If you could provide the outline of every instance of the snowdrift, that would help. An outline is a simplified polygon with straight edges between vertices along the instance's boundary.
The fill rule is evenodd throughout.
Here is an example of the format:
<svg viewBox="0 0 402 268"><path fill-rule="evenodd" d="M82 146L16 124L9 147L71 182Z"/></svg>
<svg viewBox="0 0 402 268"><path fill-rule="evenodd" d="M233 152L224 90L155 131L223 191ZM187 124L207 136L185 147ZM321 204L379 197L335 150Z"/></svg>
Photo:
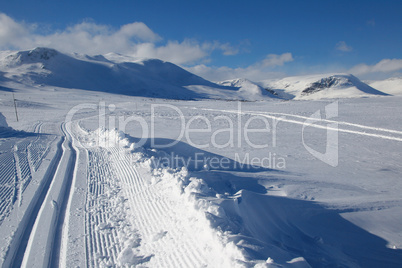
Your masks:
<svg viewBox="0 0 402 268"><path fill-rule="evenodd" d="M277 93L281 98L288 99L310 99L310 100L326 98L349 98L358 97L381 96L386 96L387 94L376 89L364 83L354 76L350 74L335 74L331 75L321 75L303 76L289 77L275 81L271 81L267 80L262 82L263 86Z"/></svg>

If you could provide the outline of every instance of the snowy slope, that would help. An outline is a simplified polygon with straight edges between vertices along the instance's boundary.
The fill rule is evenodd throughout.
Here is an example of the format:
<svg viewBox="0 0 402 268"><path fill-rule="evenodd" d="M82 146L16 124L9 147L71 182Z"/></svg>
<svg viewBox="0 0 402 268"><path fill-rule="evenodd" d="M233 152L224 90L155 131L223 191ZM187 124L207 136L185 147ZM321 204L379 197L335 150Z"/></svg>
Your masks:
<svg viewBox="0 0 402 268"><path fill-rule="evenodd" d="M231 87L235 87L239 89L239 95L243 95L245 99L254 100L258 100L263 99L263 96L268 96L272 98L278 98L277 94L273 91L269 91L265 89L257 84L247 79L242 78L240 79L236 79L219 82L218 84L225 86Z"/></svg>
<svg viewBox="0 0 402 268"><path fill-rule="evenodd" d="M349 98L356 97L379 96L388 95L364 83L354 76L349 74L334 74L332 75L321 75L301 76L289 77L275 81L270 81L268 80L261 82L262 86L274 90L281 97L287 99L310 99L310 100L326 98Z"/></svg>
<svg viewBox="0 0 402 268"><path fill-rule="evenodd" d="M402 95L402 78L398 77L393 77L395 78L391 78L384 80L367 82L370 86L388 94L393 95Z"/></svg>
<svg viewBox="0 0 402 268"><path fill-rule="evenodd" d="M53 49L40 47L29 51L20 51L16 52L4 51L0 53L0 70L3 74L2 80L13 81L34 86L38 85L109 92L129 95L173 99L191 99L208 98L231 99L247 99L249 94L244 94L244 90L239 92L238 88L221 86L206 80L187 71L174 64L155 59L137 59L117 54L111 53L104 55L92 56L75 54L67 55Z"/></svg>

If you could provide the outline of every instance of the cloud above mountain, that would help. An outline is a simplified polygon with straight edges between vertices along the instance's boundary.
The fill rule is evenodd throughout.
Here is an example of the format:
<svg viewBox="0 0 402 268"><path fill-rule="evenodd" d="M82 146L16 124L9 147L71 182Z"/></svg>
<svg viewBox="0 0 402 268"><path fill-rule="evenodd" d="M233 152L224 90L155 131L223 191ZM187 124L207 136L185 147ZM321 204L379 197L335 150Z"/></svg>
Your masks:
<svg viewBox="0 0 402 268"><path fill-rule="evenodd" d="M224 66L217 64L216 58L229 57L234 55L243 54L242 62L249 61L243 56L249 52L250 43L234 45L228 42L221 42L216 40L204 41L188 38L181 40L173 40L167 39L155 32L143 22L133 22L116 28L111 26L97 23L91 20L87 20L58 30L46 29L34 23L30 23L15 20L4 13L0 13L0 50L25 50L40 46L54 48L63 52L75 52L92 55L113 52L140 58L156 58L174 63L183 66L188 70L207 79L218 81L237 78L247 78L255 81L272 78L303 74L308 70L315 69L311 66L303 64L303 59L309 58L304 55L297 55L297 63L293 64L296 68L289 72L289 63L295 61L294 55L290 52L274 54L268 54L254 63L244 64L240 67ZM315 72L348 72L369 79L377 74L381 74L383 78L387 76L400 75L402 68L402 59L384 59L373 65L358 64L353 67L338 66L334 68L329 65L320 65ZM335 45L335 49L343 53L359 50L353 48L344 41L340 41Z"/></svg>
<svg viewBox="0 0 402 268"><path fill-rule="evenodd" d="M292 54L288 52L279 55L275 54L271 54L267 55L264 59L249 66L244 68L232 68L224 66L225 67L210 67L202 64L187 68L187 70L210 80L216 81L233 79L238 78L247 78L251 80L257 81L269 78L283 77L285 74L274 71L275 67L283 66L285 64L294 60Z"/></svg>
<svg viewBox="0 0 402 268"><path fill-rule="evenodd" d="M76 52L90 54L102 54L110 52L115 52L137 57L142 57L157 58L173 62L177 64L190 64L204 60L214 51L218 51L225 55L234 55L238 53L238 49L235 48L228 43L221 43L217 41L205 42L200 42L196 40L186 39L182 41L172 40L165 40L142 22L135 22L124 25L117 29L90 21L85 21L66 28L66 29L53 32L49 34L42 34L38 33L36 24L30 24L23 22L18 22L5 14L0 13L0 49L28 49L40 46L51 47L64 52Z"/></svg>
<svg viewBox="0 0 402 268"><path fill-rule="evenodd" d="M385 73L394 72L402 70L402 59L384 59L373 65L361 64L355 66L349 71L352 73L359 75L363 74L378 73Z"/></svg>

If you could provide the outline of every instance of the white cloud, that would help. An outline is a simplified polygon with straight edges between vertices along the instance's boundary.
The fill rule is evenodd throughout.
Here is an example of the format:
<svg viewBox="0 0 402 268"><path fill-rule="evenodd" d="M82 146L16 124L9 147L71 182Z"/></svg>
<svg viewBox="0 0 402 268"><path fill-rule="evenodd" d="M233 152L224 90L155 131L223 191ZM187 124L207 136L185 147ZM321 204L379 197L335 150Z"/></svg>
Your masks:
<svg viewBox="0 0 402 268"><path fill-rule="evenodd" d="M284 74L279 72L275 72L273 69L278 66L283 66L285 63L293 61L293 57L291 53L284 53L280 55L272 54L267 55L265 59L261 61L244 68L215 67L210 67L203 64L198 65L191 67L189 67L186 69L204 78L214 81L220 81L238 78L246 78L255 81L260 81L266 79L276 78L285 76Z"/></svg>
<svg viewBox="0 0 402 268"><path fill-rule="evenodd" d="M36 25L17 22L5 14L0 13L0 49L31 49L39 46L50 47L65 52L76 52L92 55L113 52L135 57L156 58L183 65L198 64L187 69L208 79L221 80L242 77L258 80L279 76L272 69L294 60L291 53L277 54L269 54L261 61L244 68L214 67L208 67L202 64L208 62L212 53L216 51L228 56L237 54L241 51L246 52L250 42L246 40L233 47L230 43L222 43L218 41L201 42L191 39L186 39L180 42L176 40L165 40L142 22L136 22L124 25L117 29L90 21L85 21L55 32L48 31L47 35L38 33Z"/></svg>
<svg viewBox="0 0 402 268"><path fill-rule="evenodd" d="M34 29L35 25L28 26L23 23L18 23L16 22L5 14L0 13L0 47L19 47L18 43L19 44L23 44L25 42L29 41L29 31Z"/></svg>
<svg viewBox="0 0 402 268"><path fill-rule="evenodd" d="M341 41L337 43L335 47L338 50L344 52L349 52L353 50L353 48L352 47L347 45L345 41Z"/></svg>
<svg viewBox="0 0 402 268"><path fill-rule="evenodd" d="M388 73L395 72L401 70L402 70L402 59L384 59L382 60L376 64L372 65L360 64L355 66L351 69L349 71L350 73L358 75L361 75L373 73Z"/></svg>
<svg viewBox="0 0 402 268"><path fill-rule="evenodd" d="M187 39L181 42L174 40L167 40L162 43L162 38L142 22L136 22L124 25L117 29L104 25L97 24L93 22L85 22L77 24L60 31L54 32L50 34L37 34L35 24L30 25L17 22L5 14L0 13L0 49L30 49L39 46L51 47L64 52L75 52L89 54L102 54L113 52L139 57L157 58L179 64L192 64L204 60L214 51L220 51L225 55L234 55L238 53L237 49L232 47L229 43L211 42L205 42L201 43L195 40L191 40Z"/></svg>
<svg viewBox="0 0 402 268"><path fill-rule="evenodd" d="M263 67L270 67L283 66L286 62L290 62L293 61L293 58L291 53L284 53L280 55L272 54L267 55L265 59L258 65L261 65Z"/></svg>
<svg viewBox="0 0 402 268"><path fill-rule="evenodd" d="M137 57L142 57L157 58L176 63L177 64L187 64L195 62L208 56L209 52L201 47L197 42L189 40L185 40L180 43L177 41L169 41L166 45L162 46L158 46L152 43L144 43L136 45L135 50L130 55Z"/></svg>

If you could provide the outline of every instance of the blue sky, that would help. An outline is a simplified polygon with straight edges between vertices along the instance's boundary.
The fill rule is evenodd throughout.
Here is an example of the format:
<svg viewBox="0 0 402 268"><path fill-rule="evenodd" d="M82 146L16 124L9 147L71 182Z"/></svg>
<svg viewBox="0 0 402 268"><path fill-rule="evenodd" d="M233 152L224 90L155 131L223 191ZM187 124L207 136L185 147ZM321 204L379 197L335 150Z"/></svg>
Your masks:
<svg viewBox="0 0 402 268"><path fill-rule="evenodd" d="M140 57L155 57L174 62L208 79L219 80L242 77L258 80L289 75L334 72L350 72L362 78L383 78L402 75L402 1L337 0L321 1L208 1L164 1L142 0L104 1L48 0L32 1L14 0L3 2L0 7L0 49L27 49L37 46L48 46L67 52L75 52L91 54L100 54L115 52Z"/></svg>

